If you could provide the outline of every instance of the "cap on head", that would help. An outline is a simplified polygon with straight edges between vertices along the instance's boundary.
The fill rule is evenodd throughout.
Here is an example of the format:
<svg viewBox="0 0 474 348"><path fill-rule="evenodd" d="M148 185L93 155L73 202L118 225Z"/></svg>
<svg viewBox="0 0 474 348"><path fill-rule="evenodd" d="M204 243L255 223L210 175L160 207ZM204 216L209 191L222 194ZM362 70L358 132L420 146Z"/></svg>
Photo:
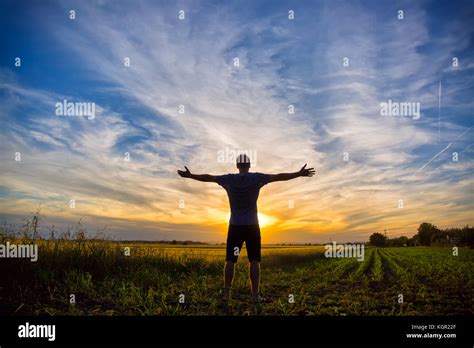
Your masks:
<svg viewBox="0 0 474 348"><path fill-rule="evenodd" d="M236 160L237 168L250 168L250 158L245 154L241 154L237 156Z"/></svg>

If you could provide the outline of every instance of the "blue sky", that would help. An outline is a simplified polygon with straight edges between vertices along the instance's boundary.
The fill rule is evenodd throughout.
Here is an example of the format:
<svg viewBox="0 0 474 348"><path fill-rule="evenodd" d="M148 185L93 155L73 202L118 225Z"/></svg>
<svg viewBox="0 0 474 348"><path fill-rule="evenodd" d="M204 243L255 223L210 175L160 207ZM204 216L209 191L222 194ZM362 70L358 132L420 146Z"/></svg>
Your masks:
<svg viewBox="0 0 474 348"><path fill-rule="evenodd" d="M474 55L473 26L474 4L470 1L248 1L229 2L211 1L3 1L0 7L1 38L0 73L1 160L0 207L2 221L16 224L40 205L46 222L61 227L82 219L91 231L105 225L112 237L122 239L186 239L223 242L228 214L226 193L216 185L185 181L174 172L184 164L197 173L223 173L235 171L232 163L219 163L216 153L226 149L252 150L259 155L254 170L273 173L295 171L306 162L318 170L315 178L271 185L262 190L258 209L266 221L264 242L313 242L366 240L371 233L387 229L390 236L413 235L421 222L429 221L443 227L473 224L473 85ZM93 102L96 106L96 118L55 116L55 104L65 99L75 102ZM381 116L380 104L388 101L420 103L421 118ZM21 57L21 67L15 67L15 57ZM185 20L178 19L180 9L185 11ZM75 10L76 18L71 21L68 11ZM289 9L296 13L293 21L288 18ZM21 152L21 162L14 161L16 152ZM77 201L74 210L69 207L70 199ZM294 105L295 114L288 114L289 105ZM129 152L131 161L124 161L124 152ZM130 58L130 66L124 66L125 57ZM441 82L441 108L438 103ZM177 112L183 104L184 114Z"/></svg>

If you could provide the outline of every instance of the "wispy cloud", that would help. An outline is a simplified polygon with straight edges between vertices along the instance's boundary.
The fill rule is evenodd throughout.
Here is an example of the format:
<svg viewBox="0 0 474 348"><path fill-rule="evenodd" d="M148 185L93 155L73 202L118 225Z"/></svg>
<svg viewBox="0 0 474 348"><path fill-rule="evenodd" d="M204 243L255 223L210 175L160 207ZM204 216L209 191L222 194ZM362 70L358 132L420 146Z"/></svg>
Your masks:
<svg viewBox="0 0 474 348"><path fill-rule="evenodd" d="M186 164L194 171L216 173L234 171L233 164L217 162L217 152L227 148L258 151L258 164L255 170L267 172L294 171L306 162L317 168L317 178L270 185L262 190L259 211L276 219L263 241L327 241L330 235L347 240L365 240L370 233L387 228L393 235L414 233L417 225L426 220L443 225L472 223L472 148L467 147L471 137L472 85L473 48L468 38L472 33L462 17L434 29L430 21L437 18L429 4L398 3L383 9L356 2L318 2L296 6L296 21L288 21L287 12L290 6L248 3L244 10L234 5L203 2L161 3L143 1L118 3L108 1L47 5L51 20L38 23L52 43L41 43L42 50L52 52L50 58L68 66L64 80L81 83L69 88L26 81L11 65L1 71L1 119L7 122L1 132L2 186L8 189L0 202L5 217L29 213L40 201L51 219L70 221L83 215L94 224L106 221L112 233L119 238L152 238L155 228L157 238L223 240L228 213L225 192L215 185L190 182L174 175L177 168ZM96 119L54 116L54 104L64 99L97 103ZM380 104L388 99L421 103L421 119L380 116ZM438 143L437 85L444 80L441 139ZM449 68L453 55L460 56L462 71ZM447 149L463 154L455 164ZM76 20L67 19L69 9L76 9ZM397 20L397 9L404 8L405 19ZM178 10L186 10L186 20L178 20ZM14 153L21 152L22 162L14 162ZM69 209L69 199L76 199L76 209ZM72 59L64 64L58 51ZM294 114L287 113L290 103L296 109ZM126 58L130 58L130 67L123 65ZM294 208L289 208L288 200L294 200ZM184 198L185 208L178 207ZM405 204L398 208L400 198Z"/></svg>

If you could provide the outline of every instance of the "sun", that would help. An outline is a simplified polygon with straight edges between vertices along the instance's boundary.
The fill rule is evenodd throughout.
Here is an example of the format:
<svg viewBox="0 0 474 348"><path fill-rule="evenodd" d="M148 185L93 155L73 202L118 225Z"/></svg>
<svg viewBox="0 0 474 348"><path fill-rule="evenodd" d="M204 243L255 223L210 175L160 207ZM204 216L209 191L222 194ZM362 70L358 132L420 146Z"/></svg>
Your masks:
<svg viewBox="0 0 474 348"><path fill-rule="evenodd" d="M277 221L277 219L271 216L260 213L258 213L259 226L261 227L265 227L269 226L273 224Z"/></svg>

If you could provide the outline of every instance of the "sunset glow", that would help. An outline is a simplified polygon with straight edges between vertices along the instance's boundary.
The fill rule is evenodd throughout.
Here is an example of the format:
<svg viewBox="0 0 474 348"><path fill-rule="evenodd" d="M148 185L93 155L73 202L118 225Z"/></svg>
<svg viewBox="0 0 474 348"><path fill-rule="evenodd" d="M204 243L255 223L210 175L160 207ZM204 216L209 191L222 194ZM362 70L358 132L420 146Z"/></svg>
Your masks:
<svg viewBox="0 0 474 348"><path fill-rule="evenodd" d="M460 36L460 28L471 28L460 15L452 22L436 20L440 14L425 8L423 2L406 3L404 24L396 20L397 6L387 2L370 7L354 2L291 2L298 22L288 22L288 3L265 5L228 3L211 6L192 1L185 21L177 18L180 8L176 2L148 2L146 7L128 3L76 2L77 20L66 18L70 6L55 1L17 6L16 11L32 19L18 23L2 17L14 38L1 59L0 76L1 158L0 221L18 226L40 208L42 217L42 231L46 236L51 226L62 231L81 220L91 234L104 230L113 238L124 239L224 241L229 217L229 204L225 189L213 183L194 182L177 176L176 170L186 165L195 174L216 174L236 173L234 153L248 152L252 158L251 171L266 173L295 172L306 163L317 170L315 177L268 184L261 189L258 208L265 243L348 241L366 241L371 233L386 231L388 236L413 235L420 223L428 221L442 228L474 224L472 95L474 91L472 76L474 57L470 30ZM56 104L66 105L65 101L94 103L94 117L68 116L65 106L58 115ZM402 100L421 108L411 117L397 115L392 107ZM14 65L17 56L23 58L20 68ZM459 57L459 66L452 66L453 57Z"/></svg>

